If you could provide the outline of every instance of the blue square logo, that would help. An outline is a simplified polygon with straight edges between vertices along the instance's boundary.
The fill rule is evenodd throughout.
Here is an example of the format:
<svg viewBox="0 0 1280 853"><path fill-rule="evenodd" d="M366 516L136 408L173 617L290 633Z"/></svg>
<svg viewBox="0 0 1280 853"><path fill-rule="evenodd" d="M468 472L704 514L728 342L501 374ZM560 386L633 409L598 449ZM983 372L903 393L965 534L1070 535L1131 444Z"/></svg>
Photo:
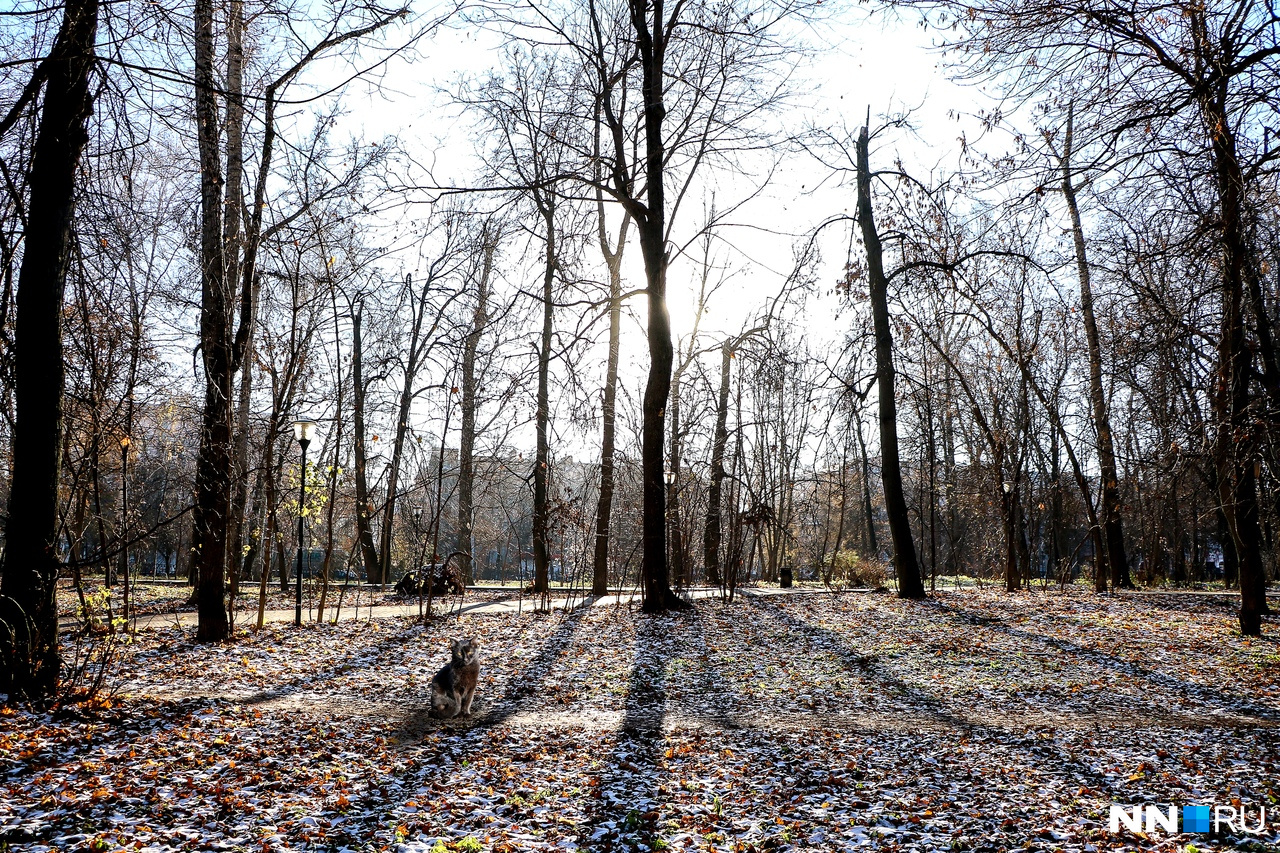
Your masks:
<svg viewBox="0 0 1280 853"><path fill-rule="evenodd" d="M1193 805L1182 807L1182 832L1187 833L1210 833L1210 806Z"/></svg>

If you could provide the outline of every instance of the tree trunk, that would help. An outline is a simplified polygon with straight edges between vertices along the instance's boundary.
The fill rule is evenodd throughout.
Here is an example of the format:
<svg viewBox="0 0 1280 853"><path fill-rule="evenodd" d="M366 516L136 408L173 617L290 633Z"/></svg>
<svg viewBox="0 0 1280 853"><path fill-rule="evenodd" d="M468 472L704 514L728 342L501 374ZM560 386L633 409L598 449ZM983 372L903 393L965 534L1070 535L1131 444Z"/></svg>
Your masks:
<svg viewBox="0 0 1280 853"><path fill-rule="evenodd" d="M230 633L224 597L232 480L231 419L232 376L231 299L227 285L222 230L222 180L216 95L218 85L214 75L213 3L209 0L196 0L194 7L195 109L200 167L200 242L201 290L200 345L205 377L204 399L196 477L196 501L193 519L198 581L196 597L198 613L197 641L223 641Z"/></svg>
<svg viewBox="0 0 1280 853"><path fill-rule="evenodd" d="M329 589L330 577L334 547L334 533L338 475L340 462L342 411L342 384L340 370L341 358L336 362L339 372L337 380L337 404L334 423L338 425L336 434L332 436L334 443L332 462L329 469L329 497L326 509L326 539L320 575L320 584L316 612L316 624L323 624Z"/></svg>
<svg viewBox="0 0 1280 853"><path fill-rule="evenodd" d="M669 260L666 245L665 173L666 155L663 125L666 112L663 93L667 41L671 34L665 18L663 0L630 0L630 11L641 69L645 141L645 203L642 217L636 223L645 268L648 315L646 331L650 362L642 403L642 577L643 611L656 612L689 606L671 591L668 574L666 547L667 528L664 474L665 417L674 355L666 296L666 273Z"/></svg>
<svg viewBox="0 0 1280 853"><path fill-rule="evenodd" d="M1222 234L1222 321L1219 348L1218 386L1213 401L1218 423L1216 462L1219 472L1219 494L1237 559L1241 592L1240 627L1245 636L1261 636L1261 616L1267 612L1265 571L1262 561L1254 461L1260 439L1250 408L1250 378L1253 371L1252 352L1246 340L1243 312L1244 288L1243 276L1247 249L1244 218L1243 178L1236 150L1236 144L1226 108L1226 78L1217 81L1213 92L1203 96L1202 108L1212 141Z"/></svg>
<svg viewBox="0 0 1280 853"><path fill-rule="evenodd" d="M603 391L602 416L601 478L596 517L596 535L593 562L592 594L599 597L608 593L608 571L611 518L615 479L615 435L616 397L620 348L621 291L620 264L610 264L609 333L609 347L605 385Z"/></svg>
<svg viewBox="0 0 1280 853"><path fill-rule="evenodd" d="M552 300L556 257L554 210L539 202L546 229L542 300L543 315L540 343L538 351L538 378L536 424L536 455L534 467L534 500L532 526L533 548L535 566L534 593L545 595L549 593L549 553L548 544L549 508L548 480L549 472L549 368L552 342L554 305Z"/></svg>
<svg viewBox="0 0 1280 853"><path fill-rule="evenodd" d="M893 548L893 560L899 588L899 598L922 599L925 595L912 539L908 511L903 490L898 445L893 348L887 298L887 281L884 274L880 240L873 217L869 163L869 129L864 125L857 142L858 217L867 254L870 296L875 334L876 373L878 389L883 489Z"/></svg>
<svg viewBox="0 0 1280 853"><path fill-rule="evenodd" d="M1109 571L1111 584L1117 588L1133 588L1125 549L1118 483L1118 474L1111 428L1102 376L1102 359L1100 338L1095 315L1090 270L1071 168L1073 133L1073 111L1069 106L1061 164L1063 192L1070 216L1081 297L1081 307L1089 354L1089 391L1092 414L1096 433L1101 483L1101 535L1104 551L1098 555L1097 577L1106 578ZM1099 591L1103 591L1103 581L1098 581Z"/></svg>
<svg viewBox="0 0 1280 853"><path fill-rule="evenodd" d="M391 574L391 548L398 491L398 481L411 406L415 395L413 388L421 354L422 327L427 308L427 300L430 283L430 279L423 283L413 321L403 375L403 385L399 402L396 432L388 471L386 500L384 506L380 545L381 580L385 586ZM406 287L412 301L412 279L406 275Z"/></svg>
<svg viewBox="0 0 1280 853"><path fill-rule="evenodd" d="M476 432L476 389L475 364L480 341L487 327L489 286L498 235L490 232L490 225L486 225L482 235L482 265L477 283L476 303L472 327L465 341L462 365L461 427L459 441L459 455L457 533L454 551L465 554L461 568L464 581L474 583L474 573L472 547L474 500L474 447Z"/></svg>
<svg viewBox="0 0 1280 853"><path fill-rule="evenodd" d="M58 684L60 661L57 640L56 582L60 563L57 556L58 492L62 458L64 365L61 326L62 303L69 260L75 182L93 103L88 77L94 64L98 0L67 0L62 23L46 66L45 98L32 153L24 252L19 274L13 344L16 419L13 429L13 470L0 591L0 692L8 693L10 701L44 702L54 697Z"/></svg>
<svg viewBox="0 0 1280 853"><path fill-rule="evenodd" d="M277 535L277 496L278 472L274 459L275 435L269 430L264 442L263 466L266 478L265 487L265 519L264 530L261 541L262 561L262 572L259 582L259 602L256 626L259 630L264 626L265 611L273 554L272 550L276 543ZM275 560L283 565L284 560ZM282 573L288 570L282 568Z"/></svg>
<svg viewBox="0 0 1280 853"><path fill-rule="evenodd" d="M367 481L367 461L365 415L366 386L363 377L362 309L356 309L352 315L352 363L354 431L353 435L356 500L356 520L358 544L366 574L366 580L371 584L385 583L372 534L370 516L372 512Z"/></svg>
<svg viewBox="0 0 1280 853"><path fill-rule="evenodd" d="M605 226L605 210L602 192L597 188L597 231L599 244L609 273L609 347L602 406L601 478L596 517L596 536L594 545L592 595L605 596L608 591L608 572L611 520L615 478L615 429L617 384L620 353L620 330L622 299L621 260L631 219L630 213L624 213L615 247L610 251ZM597 156L599 152L599 124L597 121L595 140Z"/></svg>
<svg viewBox="0 0 1280 853"><path fill-rule="evenodd" d="M724 458L727 441L727 420L730 385L730 368L733 355L730 343L727 339L721 346L720 384L717 402L716 420L713 438L708 499L703 540L704 568L708 585L719 586L722 582L720 556L722 521L722 485L725 477Z"/></svg>
<svg viewBox="0 0 1280 853"><path fill-rule="evenodd" d="M1019 589L1020 583L1018 568L1016 537L1016 510L1017 496L1015 490L1011 489L1007 492L1002 492L1001 498L1006 550L1005 559L1005 586L1007 592L1015 592Z"/></svg>
<svg viewBox="0 0 1280 853"><path fill-rule="evenodd" d="M679 497L680 477L680 395L681 371L676 371L673 376L670 398L670 413L669 464L672 475L672 481L668 488L668 534L671 569L679 585L688 585L682 551L680 507Z"/></svg>
<svg viewBox="0 0 1280 853"><path fill-rule="evenodd" d="M235 456L235 482L231 513L232 533L232 544L229 550L229 561L231 568L231 601L237 597L240 579L249 566L244 544L250 519L246 515L250 477L249 450L250 415L252 394L253 362L253 342L251 334L246 343L246 357L243 361L236 415ZM255 277L252 299L254 303L247 322L254 323L260 280Z"/></svg>

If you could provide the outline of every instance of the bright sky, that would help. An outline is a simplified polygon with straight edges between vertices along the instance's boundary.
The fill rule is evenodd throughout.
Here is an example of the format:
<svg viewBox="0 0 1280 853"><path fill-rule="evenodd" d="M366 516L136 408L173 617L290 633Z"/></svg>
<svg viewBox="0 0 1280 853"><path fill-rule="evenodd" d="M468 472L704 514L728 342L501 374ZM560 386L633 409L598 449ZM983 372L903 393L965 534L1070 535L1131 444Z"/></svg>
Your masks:
<svg viewBox="0 0 1280 853"><path fill-rule="evenodd" d="M984 102L979 91L950 82L940 70L941 57L930 49L932 35L917 24L868 14L865 6L848 6L813 30L814 55L800 69L794 108L785 112L786 132L797 132L808 126L847 127L852 132L862 124L870 105L873 126L883 114L913 110L914 133L894 131L884 136L872 154L874 167L889 167L898 156L919 176L954 166L960 147L958 140L972 113ZM476 144L450 95L464 75L479 75L503 60L496 35L461 25L441 31L421 49L419 58L388 67L380 92L352 91L344 101L366 138L394 134L421 160L432 165L433 178L441 184L465 184L474 178ZM853 188L822 180L822 169L805 154L787 156L766 192L733 217L737 225L720 231L721 257L738 273L709 306L701 327L709 342L740 330L776 291L791 268L793 245L821 221L852 208ZM677 260L669 273L669 303L676 337L687 334L694 322L698 270L689 260ZM840 339L850 322L836 317L840 307L831 295L811 296L805 308L810 345L817 349ZM632 322L624 332L624 363L633 375L622 380L639 391L646 362L641 325ZM847 228L835 227L826 241L819 280L826 294L843 266ZM721 206L748 191L750 181L728 182L721 176L716 199ZM624 287L638 287L643 279L633 232L628 251L630 262ZM702 200L694 198L681 212L685 232L701 224ZM630 310L643 322L643 302L634 300Z"/></svg>

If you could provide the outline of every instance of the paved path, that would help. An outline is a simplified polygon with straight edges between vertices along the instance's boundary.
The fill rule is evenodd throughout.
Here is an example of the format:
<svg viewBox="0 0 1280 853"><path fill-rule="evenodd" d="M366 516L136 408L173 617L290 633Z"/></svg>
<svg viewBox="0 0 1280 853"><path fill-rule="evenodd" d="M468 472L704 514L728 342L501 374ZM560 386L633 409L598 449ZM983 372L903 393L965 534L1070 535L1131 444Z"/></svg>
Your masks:
<svg viewBox="0 0 1280 853"><path fill-rule="evenodd" d="M535 596L513 594L509 597L496 600L462 601L461 613L472 615L509 615L536 612L540 600ZM621 592L600 597L554 595L550 600L551 609L561 611L586 607L638 605L641 596L638 590ZM339 614L340 620L398 617L418 617L420 610L416 599L402 604L353 607L344 605ZM133 623L136 630L170 627L195 627L198 623L198 614L193 611L156 614L136 618ZM738 595L758 596L828 594L827 590L807 589L739 588ZM265 623L286 623L295 621L295 608L267 610ZM698 587L685 590L682 596L688 600L719 597L721 593L717 587ZM256 608L236 611L236 625L256 624ZM459 609L452 605L447 609L441 609L441 602L437 600L433 609L437 615L458 615ZM73 630L79 623L77 619L61 619L60 630ZM303 607L303 623L314 622L315 608ZM325 621L333 623L335 609L328 607ZM496 589L480 587L478 591L492 591Z"/></svg>

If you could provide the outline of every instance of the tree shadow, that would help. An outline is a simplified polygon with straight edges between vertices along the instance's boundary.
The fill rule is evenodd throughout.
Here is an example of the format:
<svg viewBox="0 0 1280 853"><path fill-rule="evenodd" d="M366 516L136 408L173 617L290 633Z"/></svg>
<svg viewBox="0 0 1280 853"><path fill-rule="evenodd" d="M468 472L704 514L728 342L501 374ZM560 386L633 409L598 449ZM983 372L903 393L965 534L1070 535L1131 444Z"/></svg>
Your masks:
<svg viewBox="0 0 1280 853"><path fill-rule="evenodd" d="M301 693L324 692L324 685L335 678L366 670L376 665L383 665L386 654L402 647L411 640L413 631L417 626L411 626L405 630L398 631L370 646L359 645L350 647L347 655L335 661L327 668L316 672L305 673L271 688L261 690L244 697L237 697L233 700L238 704L249 706L271 702ZM368 662L353 666L349 661L363 655Z"/></svg>
<svg viewBox="0 0 1280 853"><path fill-rule="evenodd" d="M431 718L427 704L413 710L400 721L401 733L418 738L423 732L440 727L462 730L489 729L500 725L518 713L529 697L538 695L548 673L555 664L560 652L571 643L588 611L587 607L578 607L564 615L556 629L543 643L537 653L521 672L508 680L500 696L490 701L478 694L471 718L447 721ZM493 654L496 650L489 650L487 654ZM483 660L481 676L483 680Z"/></svg>
<svg viewBox="0 0 1280 853"><path fill-rule="evenodd" d="M787 626L790 630L815 640L836 653L847 670L856 677L863 677L873 680L907 701L914 710L914 714L936 724L963 730L978 728L973 722L952 713L941 699L906 682L872 655L861 654L849 646L845 637L838 633L796 617L768 601L749 596L749 603L771 618ZM911 722L904 719L903 728L910 726Z"/></svg>
<svg viewBox="0 0 1280 853"><path fill-rule="evenodd" d="M1264 721L1280 721L1280 710L1257 705L1245 698L1228 694L1216 689L1175 677L1140 664L1124 660L1106 652L1089 648L1072 641L1048 636L1010 625L1002 620L983 617L934 599L928 605L954 621L995 631L1013 638L1045 646L1103 669L1125 676L1142 679L1154 685L1172 691L1188 702L1229 708L1234 713Z"/></svg>
<svg viewBox="0 0 1280 853"><path fill-rule="evenodd" d="M642 844L653 850L660 807L659 767L664 739L663 728L666 717L666 648L661 641L682 623L697 620L696 611L679 615L652 615L637 613L633 657L623 718L614 736L614 745L591 786L592 801L587 822L578 834L577 844L584 849L609 850L620 845L631 846Z"/></svg>

